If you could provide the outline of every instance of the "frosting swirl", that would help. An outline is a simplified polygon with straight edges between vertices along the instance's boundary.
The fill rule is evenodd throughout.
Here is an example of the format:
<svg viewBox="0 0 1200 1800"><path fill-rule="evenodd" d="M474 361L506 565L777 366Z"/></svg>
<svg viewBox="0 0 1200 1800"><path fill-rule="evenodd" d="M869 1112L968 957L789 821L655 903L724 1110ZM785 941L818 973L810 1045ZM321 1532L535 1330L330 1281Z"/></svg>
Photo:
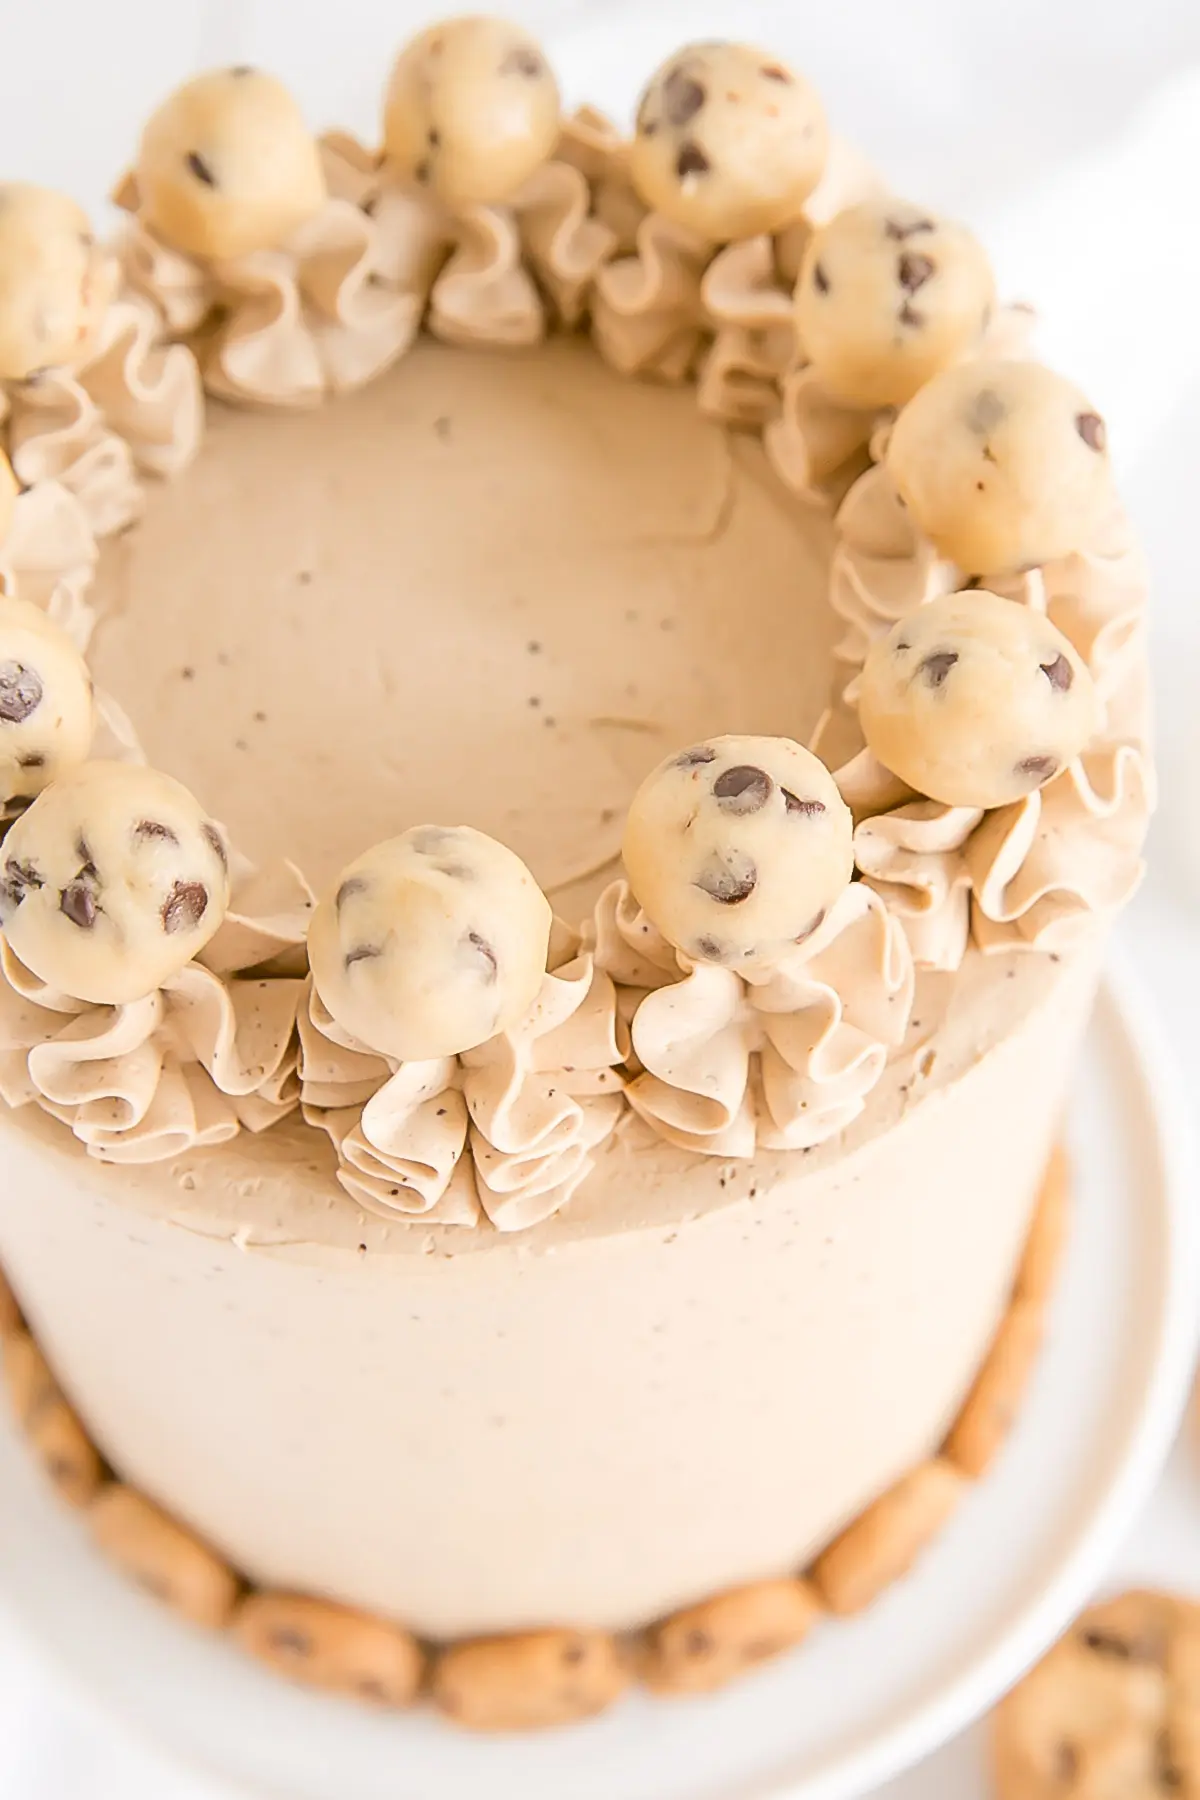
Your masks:
<svg viewBox="0 0 1200 1800"><path fill-rule="evenodd" d="M612 982L587 953L576 955L546 975L534 1004L517 1025L458 1057L399 1063L369 1053L338 1026L312 988L300 1016L302 1095L306 1120L328 1132L339 1154L339 1182L364 1209L386 1217L440 1224L475 1225L481 1209L498 1230L521 1230L540 1222L566 1205L592 1166L591 1152L613 1129L622 1110L620 1064L627 1052Z"/></svg>
<svg viewBox="0 0 1200 1800"><path fill-rule="evenodd" d="M11 1107L34 1103L69 1128L91 1156L107 1162L147 1163L227 1141L243 1127L258 1133L277 1123L299 1105L297 1014L306 986L301 978L276 973L281 952L302 948L312 899L295 869L288 866L236 886L230 914L204 954L145 998L122 1006L91 1005L50 988L31 973L0 938L0 1095Z"/></svg>
<svg viewBox="0 0 1200 1800"><path fill-rule="evenodd" d="M624 882L616 882L601 895L589 933L598 963L626 988L621 1007L629 1012L634 1074L625 1093L630 1106L666 1140L686 1150L721 1156L751 1156L757 1148L801 1149L823 1142L856 1118L907 1027L913 996L913 967L905 936L877 894L859 882L844 890L819 928L776 969L750 979L713 965L695 964L674 952L640 910Z"/></svg>
<svg viewBox="0 0 1200 1800"><path fill-rule="evenodd" d="M825 506L837 506L880 453L878 431L889 424L895 410L853 407L834 396L798 349L794 366L782 378L780 416L765 426L764 447L781 480L799 496ZM979 357L1025 357L1035 317L1028 307L1018 304L998 309L977 348Z"/></svg>

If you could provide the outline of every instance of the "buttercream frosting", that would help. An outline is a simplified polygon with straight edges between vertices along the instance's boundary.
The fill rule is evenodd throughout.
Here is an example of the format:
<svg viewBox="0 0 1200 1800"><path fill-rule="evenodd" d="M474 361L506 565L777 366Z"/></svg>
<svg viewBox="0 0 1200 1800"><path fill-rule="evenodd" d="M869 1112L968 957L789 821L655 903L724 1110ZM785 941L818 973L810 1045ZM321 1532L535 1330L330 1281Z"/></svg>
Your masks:
<svg viewBox="0 0 1200 1800"><path fill-rule="evenodd" d="M815 933L778 967L750 978L675 953L637 906L625 883L617 881L601 896L585 940L594 942L596 961L626 989L620 1004L629 1018L634 1075L626 1091L629 1105L670 1144L706 1155L750 1157L757 1148L804 1149L835 1135L857 1116L908 1026L915 985L906 938L878 895L859 882L846 889Z"/></svg>
<svg viewBox="0 0 1200 1800"><path fill-rule="evenodd" d="M864 878L902 923L919 967L957 970L971 938L985 951L1020 949L1063 952L1083 940L1095 916L1112 912L1133 896L1143 871L1141 850L1154 800L1153 775L1143 746L1136 741L1102 737L1041 789L1012 804L988 810L949 806L907 793L899 805L895 779L865 751L837 774L846 799L864 816L855 831L855 858Z"/></svg>
<svg viewBox="0 0 1200 1800"><path fill-rule="evenodd" d="M287 867L237 883L227 919L200 959L187 965L152 993L134 1002L113 1006L91 1005L40 982L0 938L0 1095L11 1108L34 1104L68 1127L92 1157L111 1162L143 1163L168 1160L181 1152L227 1142L243 1127L258 1133L279 1122L299 1105L297 1014L305 989L304 980L278 973L280 955L303 943L312 898L295 870Z"/></svg>
<svg viewBox="0 0 1200 1800"><path fill-rule="evenodd" d="M626 1051L612 980L584 952L548 972L533 1006L518 1024L462 1056L403 1063L375 1056L341 1029L312 989L300 1017L302 1092L306 1120L328 1131L338 1152L340 1183L367 1211L404 1221L464 1225L478 1224L481 1208L500 1231L521 1230L545 1220L566 1205L592 1166L591 1152L612 1132L622 1112L622 1064Z"/></svg>
<svg viewBox="0 0 1200 1800"><path fill-rule="evenodd" d="M894 416L894 409L862 408L847 404L828 389L814 366L805 359L802 345L797 344L791 367L782 377L780 416L767 424L763 439L769 457L781 479L796 495L820 505L837 506L879 453L880 436ZM978 346L977 355L991 357L1022 357L1027 355L1035 317L1028 306L1017 304L997 309Z"/></svg>

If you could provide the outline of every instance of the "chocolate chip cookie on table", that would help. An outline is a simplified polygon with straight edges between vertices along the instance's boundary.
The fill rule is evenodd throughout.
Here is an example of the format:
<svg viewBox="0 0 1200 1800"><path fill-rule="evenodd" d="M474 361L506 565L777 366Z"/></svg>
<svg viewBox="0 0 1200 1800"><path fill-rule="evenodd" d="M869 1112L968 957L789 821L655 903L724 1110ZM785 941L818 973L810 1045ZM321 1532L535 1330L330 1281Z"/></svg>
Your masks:
<svg viewBox="0 0 1200 1800"><path fill-rule="evenodd" d="M0 1253L5 1382L32 1455L108 1556L148 1593L297 1682L391 1708L427 1702L458 1727L523 1731L590 1718L636 1683L661 1696L705 1693L833 1630L915 1566L1002 1452L1035 1367L1064 1226L1066 1172L1052 1149L1109 919L1136 885L1153 790L1145 711L1144 574L1119 519L1101 414L1062 377L1017 358L1027 317L998 305L988 257L967 229L893 195L838 141L803 73L746 44L690 43L649 76L629 135L588 110L566 117L547 55L521 27L474 17L427 28L382 71L378 145L317 132L273 75L240 67L203 73L165 99L136 142L118 251L90 244L69 201L0 193L0 372L6 407L0 489ZM119 739L109 690L129 698L135 724ZM92 340L90 302L120 282ZM863 470L835 517L812 515ZM37 343L60 364L28 380Z"/></svg>
<svg viewBox="0 0 1200 1800"><path fill-rule="evenodd" d="M999 1800L1143 1800L1200 1794L1200 1605L1178 1596L1152 1592L1131 1592L1088 1609L1049 1654L998 1707L991 1724L995 1786Z"/></svg>

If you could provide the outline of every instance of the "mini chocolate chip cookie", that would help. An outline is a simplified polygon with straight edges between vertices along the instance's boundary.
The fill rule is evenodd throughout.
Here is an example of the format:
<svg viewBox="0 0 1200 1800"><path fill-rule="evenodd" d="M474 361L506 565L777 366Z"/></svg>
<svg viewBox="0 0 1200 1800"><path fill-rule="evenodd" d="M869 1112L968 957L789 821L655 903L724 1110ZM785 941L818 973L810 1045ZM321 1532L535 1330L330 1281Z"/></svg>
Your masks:
<svg viewBox="0 0 1200 1800"><path fill-rule="evenodd" d="M315 912L309 936L309 953L316 991L338 1025L371 1051L403 1061L430 1059L466 1051L518 1022L535 999L545 972L552 916L550 905L522 861L507 847L469 827L421 826L377 846L349 866Z"/></svg>
<svg viewBox="0 0 1200 1800"><path fill-rule="evenodd" d="M533 1730L579 1721L605 1709L619 1697L630 1681L630 1672L614 1639L607 1632L549 1629L510 1636L469 1641L449 1646L438 1655L433 1666L431 1689L434 1704L459 1726L482 1731Z"/></svg>
<svg viewBox="0 0 1200 1800"><path fill-rule="evenodd" d="M140 218L165 242L191 256L222 261L281 245L324 204L326 189L318 148L291 93L276 79L252 68L240 66L209 71L180 86L154 113L143 129L134 173Z"/></svg>
<svg viewBox="0 0 1200 1800"><path fill-rule="evenodd" d="M146 1592L200 1626L222 1630L230 1620L238 1594L238 1578L206 1545L134 1490L116 1482L102 1489L88 1513L92 1536L99 1549Z"/></svg>
<svg viewBox="0 0 1200 1800"><path fill-rule="evenodd" d="M815 932L849 881L852 870L852 818L826 766L789 739L728 736L713 739L668 758L643 783L630 806L622 851L631 890L650 919L673 945L691 959L749 972L772 967Z"/></svg>
<svg viewBox="0 0 1200 1800"><path fill-rule="evenodd" d="M934 375L977 349L994 307L995 285L988 257L968 228L897 199L872 198L845 210L813 234L807 247L795 293L795 315L800 346L829 393L853 408L903 406Z"/></svg>
<svg viewBox="0 0 1200 1800"><path fill-rule="evenodd" d="M1159 1592L1132 1592L1089 1609L1041 1662L996 1709L992 1733L996 1788L1002 1800L1145 1800L1200 1793L1200 1606Z"/></svg>
<svg viewBox="0 0 1200 1800"><path fill-rule="evenodd" d="M707 1692L721 1686L801 1643L823 1612L812 1585L800 1579L779 1579L751 1583L679 1611L654 1626L648 1634L639 1673L647 1686L659 1693Z"/></svg>
<svg viewBox="0 0 1200 1800"><path fill-rule="evenodd" d="M1016 801L1045 785L1081 752L1100 725L1099 704L1090 672L1068 640L1040 612L981 590L969 590L934 600L901 621L871 647L862 672L858 710L865 739L876 758L920 794L952 806L992 808Z"/></svg>
<svg viewBox="0 0 1200 1800"><path fill-rule="evenodd" d="M798 216L823 173L828 151L828 130L821 102L809 82L768 53L733 42L708 42L689 45L674 54L652 77L639 100L635 135L630 154L630 175L641 199L650 209L713 242L725 242L779 230Z"/></svg>
<svg viewBox="0 0 1200 1800"><path fill-rule="evenodd" d="M63 1394L35 1342L23 1332L15 1330L5 1336L0 1354L5 1385L12 1410L41 1466L63 1500L75 1507L87 1506L104 1478L101 1460L78 1417Z"/></svg>
<svg viewBox="0 0 1200 1800"><path fill-rule="evenodd" d="M291 1594L263 1591L248 1596L239 1606L232 1629L242 1647L279 1674L302 1684L343 1694L377 1706L401 1708L413 1701L421 1681L424 1660L416 1640L399 1626L334 1603Z"/></svg>
<svg viewBox="0 0 1200 1800"><path fill-rule="evenodd" d="M64 194L25 183L0 183L0 381L22 381L46 369L71 364L79 355L94 324L98 297L95 279L97 264L91 225L85 211Z"/></svg>
<svg viewBox="0 0 1200 1800"><path fill-rule="evenodd" d="M899 414L887 445L886 465L915 522L940 553L967 574L982 576L1023 571L1088 548L1114 502L1105 423L1084 395L1062 375L1029 361L977 360L936 375Z"/></svg>
<svg viewBox="0 0 1200 1800"><path fill-rule="evenodd" d="M509 197L552 153L560 132L560 99L553 72L538 42L519 27L497 18L474 16L448 20L424 30L405 47L395 63L385 101L384 148L390 167L401 176L425 186L452 207L497 203Z"/></svg>
<svg viewBox="0 0 1200 1800"><path fill-rule="evenodd" d="M0 807L17 800L30 800L66 771L84 762L91 747L95 723L93 685L84 658L65 632L40 607L17 599L0 597Z"/></svg>
<svg viewBox="0 0 1200 1800"><path fill-rule="evenodd" d="M918 1466L865 1510L816 1560L810 1575L821 1600L836 1614L849 1615L865 1609L885 1588L909 1572L917 1558L939 1532L957 1506L967 1485L964 1476L946 1460L938 1459Z"/></svg>
<svg viewBox="0 0 1200 1800"><path fill-rule="evenodd" d="M44 983L77 999L98 1004L126 1004L151 994L204 948L224 920L229 900L228 855L219 831L184 787L168 776L143 766L95 761L70 771L45 790L13 825L0 851L0 926L16 956Z"/></svg>

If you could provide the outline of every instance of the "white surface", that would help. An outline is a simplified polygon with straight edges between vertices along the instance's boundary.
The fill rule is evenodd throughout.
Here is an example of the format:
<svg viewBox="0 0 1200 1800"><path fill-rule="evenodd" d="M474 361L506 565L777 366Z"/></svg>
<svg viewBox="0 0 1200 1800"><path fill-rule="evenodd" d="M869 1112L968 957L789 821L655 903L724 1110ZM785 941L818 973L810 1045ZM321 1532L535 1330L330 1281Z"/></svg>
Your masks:
<svg viewBox="0 0 1200 1800"><path fill-rule="evenodd" d="M802 1651L754 1679L700 1704L658 1704L636 1695L601 1722L546 1738L479 1742L449 1731L427 1714L382 1717L299 1693L265 1675L217 1640L186 1630L95 1559L73 1518L53 1508L13 1432L0 1429L0 1595L93 1698L136 1721L153 1671L152 1730L185 1760L287 1800L468 1800L486 1786L493 1800L730 1800L751 1794L842 1800L914 1761L987 1707L1056 1634L1096 1585L1155 1479L1190 1382L1200 1308L1200 1243L1186 1189L1178 1105L1156 1045L1120 982L1101 997L1071 1112L1078 1192L1075 1228L1035 1384L1001 1464L972 1495L914 1576L860 1618L823 1628Z"/></svg>
<svg viewBox="0 0 1200 1800"><path fill-rule="evenodd" d="M1194 420L1200 406L1193 300L1199 286L1192 186L1200 158L1200 8L1184 0L1010 0L1002 9L948 0L855 0L854 6L798 7L794 0L619 6L610 0L513 0L505 9L538 25L571 23L578 35L559 58L572 93L621 102L658 53L685 37L735 29L795 58L819 80L840 128L858 140L913 197L959 208L986 232L1010 291L1035 298L1045 321L1043 344L1109 414L1131 501L1157 567L1157 672L1167 801L1153 838L1152 878L1124 930L1124 941L1156 993L1190 1097L1200 1086L1194 1021L1200 1008L1200 843L1191 796L1200 773L1200 626L1196 625L1193 511L1200 462ZM258 57L296 84L317 121L335 118L370 133L374 97L393 44L434 8L399 0L54 0L0 0L5 49L0 77L0 171L66 185L96 207L132 144L135 122L187 69L212 60ZM0 1621L0 1794L7 1800L217 1800L229 1791L181 1773L92 1716ZM1184 1447L1112 1571L1115 1582L1150 1577L1200 1592L1200 1473ZM974 1736L888 1790L894 1800L969 1800L982 1790ZM155 1674L146 1670L143 1714L155 1711Z"/></svg>

